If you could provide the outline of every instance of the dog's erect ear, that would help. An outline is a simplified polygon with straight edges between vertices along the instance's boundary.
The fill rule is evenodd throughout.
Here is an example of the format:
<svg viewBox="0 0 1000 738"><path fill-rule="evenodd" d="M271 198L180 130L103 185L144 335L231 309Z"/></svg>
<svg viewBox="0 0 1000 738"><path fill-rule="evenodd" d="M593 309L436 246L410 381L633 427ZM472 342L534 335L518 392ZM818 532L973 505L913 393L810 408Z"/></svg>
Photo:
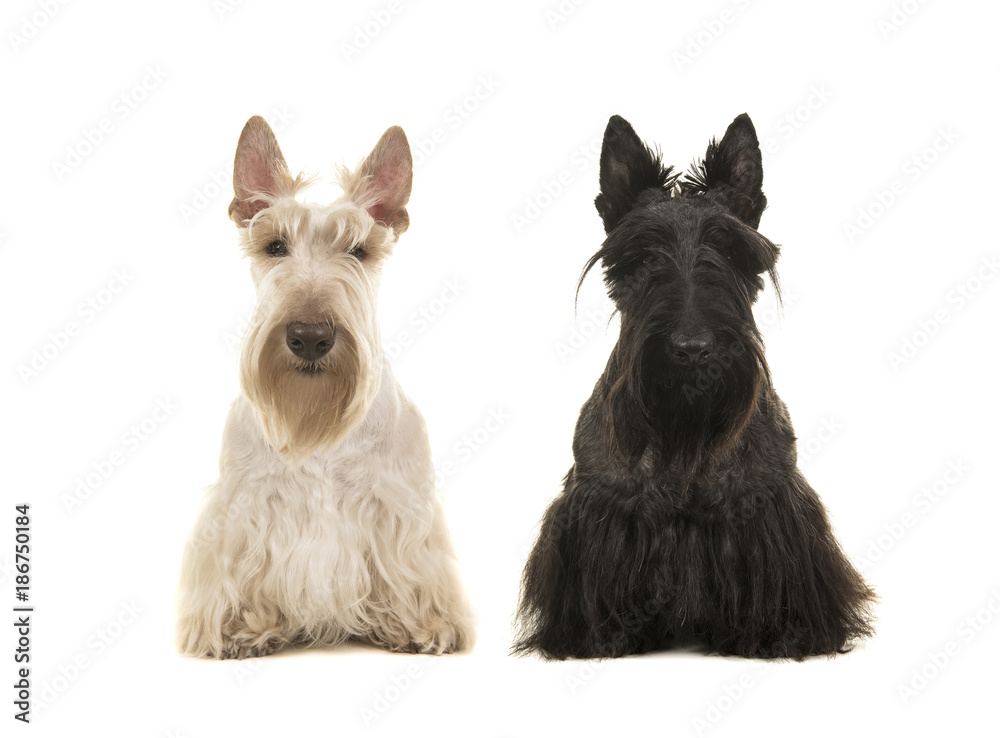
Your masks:
<svg viewBox="0 0 1000 738"><path fill-rule="evenodd" d="M714 199L732 212L738 218L752 227L757 228L767 202L762 190L763 177L761 152L754 127L748 115L744 113L737 117L730 125L721 141L713 141L709 144L701 172L697 172L693 178L708 197Z"/></svg>
<svg viewBox="0 0 1000 738"><path fill-rule="evenodd" d="M248 120L242 131L237 147L233 174L234 198L229 208L229 215L239 225L244 225L258 212L272 204L265 198L276 198L289 193L291 178L273 131L262 116L254 116Z"/></svg>
<svg viewBox="0 0 1000 738"><path fill-rule="evenodd" d="M409 223L408 213L405 208L411 192L413 163L409 145L403 129L397 125L387 129L374 148L359 167L358 174L367 178L366 188L369 195L369 203L374 197L374 202L367 206L368 213L377 221L393 228L397 235L405 231Z"/></svg>
<svg viewBox="0 0 1000 738"><path fill-rule="evenodd" d="M640 192L651 187L669 188L672 184L671 168L662 166L656 153L644 145L630 124L619 116L615 115L610 118L604 134L600 163L600 193L595 200L595 205L603 221L606 233L610 233L626 214L635 207Z"/></svg>

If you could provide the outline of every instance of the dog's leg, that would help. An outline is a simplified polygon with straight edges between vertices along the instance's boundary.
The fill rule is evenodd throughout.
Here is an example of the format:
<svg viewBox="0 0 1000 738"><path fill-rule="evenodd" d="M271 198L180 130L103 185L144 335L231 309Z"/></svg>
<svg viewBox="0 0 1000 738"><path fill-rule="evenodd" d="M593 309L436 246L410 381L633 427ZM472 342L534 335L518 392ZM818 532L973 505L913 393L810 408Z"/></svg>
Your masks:
<svg viewBox="0 0 1000 738"><path fill-rule="evenodd" d="M736 518L714 540L712 579L718 583L717 598L718 608L709 625L709 641L719 652L759 658L803 658L810 655L835 654L849 650L854 640L873 635L871 606L876 596L845 555L834 536L821 501L797 470L787 479L778 481L769 489L759 491L749 513Z"/></svg>
<svg viewBox="0 0 1000 738"><path fill-rule="evenodd" d="M381 514L376 524L377 537L371 559L372 592L366 608L371 628L370 641L395 651L442 654L471 648L474 643L474 618L460 579L458 567L440 503L435 499L411 504L404 514Z"/></svg>
<svg viewBox="0 0 1000 738"><path fill-rule="evenodd" d="M269 553L261 541L253 541L262 534L249 511L251 498L230 493L222 480L209 493L207 503L198 520L184 553L178 602L177 644L180 651L190 655L218 658L246 658L266 655L287 644L295 635L278 607L260 591Z"/></svg>
<svg viewBox="0 0 1000 738"><path fill-rule="evenodd" d="M647 515L636 508L643 503L625 490L596 478L581 479L574 468L567 477L564 493L551 504L543 519L540 533L524 570L519 611L520 633L514 648L515 652L537 651L547 658L607 658L644 652L658 646L657 623L672 597L668 587L651 570L650 561L661 554L662 541Z"/></svg>

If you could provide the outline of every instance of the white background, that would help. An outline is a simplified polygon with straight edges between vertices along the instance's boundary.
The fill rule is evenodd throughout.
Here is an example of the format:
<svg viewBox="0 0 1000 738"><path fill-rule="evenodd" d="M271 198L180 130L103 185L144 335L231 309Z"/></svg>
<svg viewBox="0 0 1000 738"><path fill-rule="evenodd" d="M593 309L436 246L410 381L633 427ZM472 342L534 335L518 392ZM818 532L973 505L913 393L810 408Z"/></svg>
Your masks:
<svg viewBox="0 0 1000 738"><path fill-rule="evenodd" d="M3 7L0 211L4 487L0 531L3 603L13 603L13 504L31 503L33 727L35 735L198 736L247 735L731 735L960 734L993 729L1000 608L997 534L997 283L997 193L997 7L986 2L606 2L264 2L12 2ZM599 139L610 114L620 114L683 167L745 110L766 144L764 233L782 246L783 312L768 290L757 307L776 384L796 424L802 469L826 502L840 540L880 593L878 636L846 657L770 665L692 653L651 655L600 664L550 663L507 656L520 570L544 509L568 468L575 416L601 371L617 331L596 272L573 303L577 276L604 236L594 207ZM181 658L172 648L173 597L181 551L204 488L214 480L224 416L238 391L236 338L255 298L227 211L232 158L241 126L255 112L271 120L290 166L330 178L332 162L357 163L390 124L404 126L418 159L407 231L386 268L379 310L385 344L411 336L394 361L396 375L427 416L436 465L456 464L441 484L465 578L481 620L475 652L435 659L355 647L302 651L242 664ZM14 683L14 629L4 627L1 682ZM7 686L1 720L12 723L13 690ZM482 430L492 411L507 418L495 433ZM160 422L149 420L159 402L176 407Z"/></svg>

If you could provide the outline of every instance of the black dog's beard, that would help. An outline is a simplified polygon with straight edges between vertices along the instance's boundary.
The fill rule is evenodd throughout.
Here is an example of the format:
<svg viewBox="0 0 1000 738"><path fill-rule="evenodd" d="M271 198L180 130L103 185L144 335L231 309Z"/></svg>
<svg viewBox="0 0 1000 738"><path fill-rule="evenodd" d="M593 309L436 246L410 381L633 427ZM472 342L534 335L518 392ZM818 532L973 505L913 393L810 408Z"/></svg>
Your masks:
<svg viewBox="0 0 1000 738"><path fill-rule="evenodd" d="M735 444L758 409L761 398L769 395L770 379L759 336L751 327L745 333L720 337L715 354L703 365L683 367L672 362L661 333L631 345L627 335L617 346L608 369L616 375L611 380L607 398L610 408L611 433L621 452L630 457L639 458L651 444L654 458L665 467L675 464L691 471L707 458L723 452Z"/></svg>

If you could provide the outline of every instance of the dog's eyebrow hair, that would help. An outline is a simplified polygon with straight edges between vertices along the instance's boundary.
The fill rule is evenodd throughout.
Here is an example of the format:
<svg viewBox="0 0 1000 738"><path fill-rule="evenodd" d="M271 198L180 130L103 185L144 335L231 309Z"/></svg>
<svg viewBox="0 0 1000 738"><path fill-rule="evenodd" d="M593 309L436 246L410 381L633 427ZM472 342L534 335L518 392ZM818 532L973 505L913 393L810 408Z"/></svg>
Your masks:
<svg viewBox="0 0 1000 738"><path fill-rule="evenodd" d="M347 238L352 243L365 243L371 230L370 222L359 215L356 208L350 205L346 205L342 207L334 207L325 213L325 219L318 229L321 236L332 241L339 241Z"/></svg>
<svg viewBox="0 0 1000 738"><path fill-rule="evenodd" d="M724 213L709 213L700 224L699 235L702 236L712 229L718 229L723 231L730 235L740 236L746 233L750 229L737 218Z"/></svg>
<svg viewBox="0 0 1000 738"><path fill-rule="evenodd" d="M318 229L320 234L324 239L337 240L343 235L344 227L343 219L336 210L326 215L322 224Z"/></svg>
<svg viewBox="0 0 1000 738"><path fill-rule="evenodd" d="M632 233L639 233L644 241L650 240L664 241L670 244L677 244L678 236L678 230L671 224L665 223L659 218L651 216L637 221L636 226L636 230Z"/></svg>

